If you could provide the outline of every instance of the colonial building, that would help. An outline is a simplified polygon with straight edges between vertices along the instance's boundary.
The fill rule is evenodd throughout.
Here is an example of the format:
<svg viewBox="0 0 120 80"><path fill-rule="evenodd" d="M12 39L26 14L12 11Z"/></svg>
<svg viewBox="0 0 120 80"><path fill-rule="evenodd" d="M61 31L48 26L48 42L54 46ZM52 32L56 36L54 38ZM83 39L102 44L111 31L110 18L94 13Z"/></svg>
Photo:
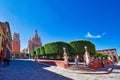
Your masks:
<svg viewBox="0 0 120 80"><path fill-rule="evenodd" d="M15 55L13 56L19 58L20 56L20 37L18 33L14 33L12 43L11 41L12 47L12 55Z"/></svg>
<svg viewBox="0 0 120 80"><path fill-rule="evenodd" d="M32 37L33 38L28 41L28 50L29 52L33 50L38 47L42 46L41 39L38 35L37 30L35 30L35 35Z"/></svg>
<svg viewBox="0 0 120 80"><path fill-rule="evenodd" d="M4 22L0 22L0 62L4 61L2 60L9 57L11 57L11 43L12 39L11 34L10 27L8 22L2 23Z"/></svg>
<svg viewBox="0 0 120 80"><path fill-rule="evenodd" d="M96 51L99 52L103 54L107 54L113 61L117 62L118 61L118 57L117 52L115 48L111 49L100 50Z"/></svg>

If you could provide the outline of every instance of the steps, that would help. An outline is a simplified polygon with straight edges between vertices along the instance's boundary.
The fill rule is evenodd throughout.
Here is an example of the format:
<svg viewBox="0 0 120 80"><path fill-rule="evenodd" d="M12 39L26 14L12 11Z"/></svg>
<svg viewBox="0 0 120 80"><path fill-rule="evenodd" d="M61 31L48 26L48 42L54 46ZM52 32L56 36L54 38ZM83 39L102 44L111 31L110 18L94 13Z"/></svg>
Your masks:
<svg viewBox="0 0 120 80"><path fill-rule="evenodd" d="M69 63L69 67L66 69L73 70L81 70L90 71L92 70L88 67L84 66L84 63L79 63L78 68L75 67L75 63ZM92 71L94 71L93 69Z"/></svg>

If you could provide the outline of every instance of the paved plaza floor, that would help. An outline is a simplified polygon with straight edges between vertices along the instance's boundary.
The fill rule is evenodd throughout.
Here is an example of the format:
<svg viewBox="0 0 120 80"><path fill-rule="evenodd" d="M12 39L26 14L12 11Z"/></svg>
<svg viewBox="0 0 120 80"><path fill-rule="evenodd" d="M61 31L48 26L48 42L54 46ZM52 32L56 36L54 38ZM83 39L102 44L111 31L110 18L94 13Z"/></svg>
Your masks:
<svg viewBox="0 0 120 80"><path fill-rule="evenodd" d="M10 66L6 67L1 66L0 69L0 80L120 80L120 61L118 64L113 67L114 68L112 72L109 74L83 74L83 71L77 71L65 69L59 67L46 65L41 63L37 63L29 60L12 60L10 64Z"/></svg>
<svg viewBox="0 0 120 80"><path fill-rule="evenodd" d="M12 60L10 66L2 67L0 69L0 80L71 80L71 79L66 77L53 72L49 71L43 68L51 67L46 65L36 63L32 61L22 60L14 60L13 62Z"/></svg>

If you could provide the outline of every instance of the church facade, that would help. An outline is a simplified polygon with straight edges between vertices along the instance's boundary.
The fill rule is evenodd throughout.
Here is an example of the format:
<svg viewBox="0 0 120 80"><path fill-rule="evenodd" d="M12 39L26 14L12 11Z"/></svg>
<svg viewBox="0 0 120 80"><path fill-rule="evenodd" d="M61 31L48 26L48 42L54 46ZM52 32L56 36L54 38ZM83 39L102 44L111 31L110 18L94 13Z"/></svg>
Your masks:
<svg viewBox="0 0 120 80"><path fill-rule="evenodd" d="M38 47L42 46L41 38L38 36L37 30L35 30L35 35L32 37L33 38L28 41L28 50L29 52L36 49Z"/></svg>

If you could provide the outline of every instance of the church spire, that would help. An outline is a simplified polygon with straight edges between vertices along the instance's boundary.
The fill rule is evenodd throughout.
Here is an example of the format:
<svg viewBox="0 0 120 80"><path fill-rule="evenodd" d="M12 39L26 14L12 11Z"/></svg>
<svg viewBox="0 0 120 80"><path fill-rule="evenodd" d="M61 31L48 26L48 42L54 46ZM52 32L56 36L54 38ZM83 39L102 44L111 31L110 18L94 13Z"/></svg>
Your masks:
<svg viewBox="0 0 120 80"><path fill-rule="evenodd" d="M33 38L28 41L29 51L33 50L38 47L42 46L41 40L39 36L38 35L37 29L35 29L35 32L33 33L35 33L33 37L31 37Z"/></svg>
<svg viewBox="0 0 120 80"><path fill-rule="evenodd" d="M37 34L37 28L35 31L35 34Z"/></svg>
<svg viewBox="0 0 120 80"><path fill-rule="evenodd" d="M38 37L38 33L36 28L35 33L35 37Z"/></svg>

